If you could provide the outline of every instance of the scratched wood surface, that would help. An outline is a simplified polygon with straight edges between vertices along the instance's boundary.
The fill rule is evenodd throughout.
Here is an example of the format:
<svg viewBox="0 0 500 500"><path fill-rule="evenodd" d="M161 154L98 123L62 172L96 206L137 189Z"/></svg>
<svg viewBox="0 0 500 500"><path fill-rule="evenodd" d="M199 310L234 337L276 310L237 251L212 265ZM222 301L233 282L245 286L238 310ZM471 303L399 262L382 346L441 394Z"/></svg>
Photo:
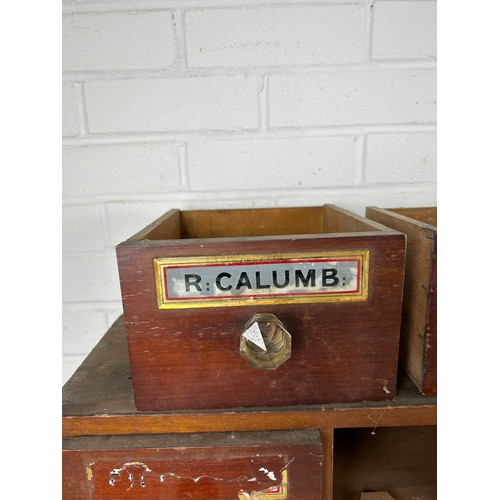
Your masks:
<svg viewBox="0 0 500 500"><path fill-rule="evenodd" d="M406 269L404 286L400 354L400 363L420 390L425 394L437 394L437 211L436 207L393 209L383 209L369 206L366 210L367 217L406 234L407 238L407 246Z"/></svg>
<svg viewBox="0 0 500 500"><path fill-rule="evenodd" d="M119 436L64 438L63 443L63 499L121 499L131 496L135 498L190 499L236 500L240 494L242 498L249 498L252 492L281 487L288 490L285 498L299 500L317 500L322 498L322 446L319 431L280 431L282 432L173 435Z"/></svg>
<svg viewBox="0 0 500 500"><path fill-rule="evenodd" d="M318 208L241 210L227 211L171 212L143 231L117 247L117 253L136 407L143 411L212 409L221 408L275 406L363 401L389 400L394 398L396 387L405 247L404 235L329 205ZM262 306L215 307L183 310L162 310L158 308L152 261L157 257L295 253L361 249L369 251L368 301L297 304L277 304ZM274 313L292 334L292 357L276 370L257 370L249 366L239 354L239 341L246 322L256 313ZM320 234L306 234L317 230L336 231ZM152 239L157 236L175 239ZM184 238L179 239L179 217L181 234Z"/></svg>
<svg viewBox="0 0 500 500"><path fill-rule="evenodd" d="M139 412L135 406L124 322L121 315L64 386L62 393L63 436L173 433L297 429L322 429L344 427L374 427L414 425L432 425L436 423L436 398L432 396L424 397L403 373L399 374L397 395L394 401L313 405L299 405L288 407L191 411L186 412L176 411Z"/></svg>

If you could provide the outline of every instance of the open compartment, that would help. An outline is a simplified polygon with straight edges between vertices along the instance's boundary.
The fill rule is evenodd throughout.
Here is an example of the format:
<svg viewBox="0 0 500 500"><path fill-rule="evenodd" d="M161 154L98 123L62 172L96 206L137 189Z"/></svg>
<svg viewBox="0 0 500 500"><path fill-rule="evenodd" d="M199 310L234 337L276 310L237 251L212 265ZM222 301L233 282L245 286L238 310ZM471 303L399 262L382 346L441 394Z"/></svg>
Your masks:
<svg viewBox="0 0 500 500"><path fill-rule="evenodd" d="M334 500L416 500L435 500L437 496L437 437L436 426L410 426L408 427L395 427L338 429L334 430Z"/></svg>

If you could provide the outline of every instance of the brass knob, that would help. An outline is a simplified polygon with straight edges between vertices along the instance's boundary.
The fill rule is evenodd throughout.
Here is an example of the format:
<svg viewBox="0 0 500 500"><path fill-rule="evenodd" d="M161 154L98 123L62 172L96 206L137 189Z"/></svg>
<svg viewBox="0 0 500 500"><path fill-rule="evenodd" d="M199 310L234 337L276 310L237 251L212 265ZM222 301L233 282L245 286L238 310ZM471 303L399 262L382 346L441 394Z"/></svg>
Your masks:
<svg viewBox="0 0 500 500"><path fill-rule="evenodd" d="M240 355L252 366L259 369L266 369L270 370L275 369L285 362L291 355L291 335L284 327L280 320L274 315L269 313L261 313L255 315L246 323L244 332L240 335Z"/></svg>

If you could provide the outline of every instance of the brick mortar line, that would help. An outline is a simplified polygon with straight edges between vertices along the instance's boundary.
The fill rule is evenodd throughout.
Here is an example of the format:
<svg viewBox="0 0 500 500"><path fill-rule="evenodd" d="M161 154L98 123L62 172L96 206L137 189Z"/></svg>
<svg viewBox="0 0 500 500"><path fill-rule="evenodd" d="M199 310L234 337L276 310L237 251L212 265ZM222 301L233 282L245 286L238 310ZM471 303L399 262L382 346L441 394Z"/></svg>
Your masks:
<svg viewBox="0 0 500 500"><path fill-rule="evenodd" d="M91 134L87 136L73 137L66 137L62 139L62 147L67 148L94 145L127 145L157 143L163 143L167 142L174 146L178 143L218 141L259 140L272 140L292 138L339 137L366 134L407 133L416 133L437 132L437 126L435 122L421 123L381 124L371 124L349 125L270 128L263 130L256 129L252 131L210 130L178 132L162 132L110 134Z"/></svg>
<svg viewBox="0 0 500 500"><path fill-rule="evenodd" d="M165 203L168 199L168 203L177 202L200 202L200 194L210 197L206 200L219 202L262 200L272 197L278 199L295 195L298 199L321 195L327 196L333 193L340 194L379 192L389 193L394 192L400 193L425 191L430 192L436 190L436 183L426 182L418 183L369 183L347 186L316 187L279 189L275 188L225 191L209 190L171 191L148 193L139 192L131 193L111 193L78 197L63 197L63 208L67 206L89 206L103 204L126 203Z"/></svg>
<svg viewBox="0 0 500 500"><path fill-rule="evenodd" d="M173 23L174 35L176 46L176 61L175 63L179 72L184 73L186 72L188 66L187 61L186 36L184 12L180 9L176 9L172 11L173 15Z"/></svg>
<svg viewBox="0 0 500 500"><path fill-rule="evenodd" d="M115 251L115 245L111 244L100 250L85 250L73 251L67 250L61 252L62 258L77 259L83 258L91 256L108 258L112 257Z"/></svg>
<svg viewBox="0 0 500 500"><path fill-rule="evenodd" d="M72 358L76 358L76 359L87 356L91 350L90 348L88 351L80 353L68 352L63 352L62 354L62 358L63 360L67 359L68 360L72 360Z"/></svg>
<svg viewBox="0 0 500 500"><path fill-rule="evenodd" d="M62 76L63 82L73 82L112 81L158 79L179 79L188 78L248 76L260 75L277 76L292 76L305 74L310 75L348 73L368 71L431 71L437 69L437 59L432 58L422 58L420 59L399 59L395 60L385 59L365 61L358 63L326 64L304 64L249 66L187 67L182 72L174 66L162 69L155 69L97 70L65 71Z"/></svg>
<svg viewBox="0 0 500 500"><path fill-rule="evenodd" d="M84 137L88 137L90 134L88 123L88 116L85 95L84 84L80 82L76 86L77 92L78 90L77 103L78 112L80 127L80 132L79 136L83 138Z"/></svg>
<svg viewBox="0 0 500 500"><path fill-rule="evenodd" d="M97 257L101 257L110 258L116 257L115 250L115 245L111 244L99 250L82 250L74 251L66 250L61 252L62 257L78 258L84 256L93 255Z"/></svg>
<svg viewBox="0 0 500 500"><path fill-rule="evenodd" d="M111 227L112 229L111 219L109 213L109 203L100 203L100 209L101 223L103 228L105 248L111 247L112 236ZM67 207L63 202L63 208Z"/></svg>
<svg viewBox="0 0 500 500"><path fill-rule="evenodd" d="M356 169L353 184L355 187L364 185L364 173L366 157L366 134L364 133L357 136L355 140L355 146L354 150L355 160L355 165Z"/></svg>
<svg viewBox="0 0 500 500"><path fill-rule="evenodd" d="M189 170L189 160L188 143L184 142L177 147L178 160L178 165L180 184L179 189L183 191L190 191Z"/></svg>
<svg viewBox="0 0 500 500"><path fill-rule="evenodd" d="M75 311L85 311L89 309L96 311L100 311L105 313L109 312L109 307L112 303L112 301L106 301L102 302L97 302L98 306L90 306L85 303L67 303L68 310ZM121 307L121 301L115 301L118 306L118 303ZM109 304L107 305L101 306L101 304Z"/></svg>
<svg viewBox="0 0 500 500"><path fill-rule="evenodd" d="M70 310L75 311L88 311L89 309L96 310L100 310L105 313L111 312L110 309L117 306L122 306L122 303L120 299L114 300L111 299L103 301L81 301L83 300L75 301L63 301L62 305Z"/></svg>
<svg viewBox="0 0 500 500"><path fill-rule="evenodd" d="M351 5L365 5L371 0L330 0L332 1L310 0L212 0L208 2L201 0L149 0L128 2L125 0L122 2L118 1L112 2L88 2L83 3L77 2L65 2L62 6L62 14L81 13L99 13L133 11L150 11L176 9L191 10L240 9L264 7L321 7ZM437 0L423 0L435 3Z"/></svg>
<svg viewBox="0 0 500 500"><path fill-rule="evenodd" d="M269 90L268 75L260 75L258 81L258 96L257 100L259 125L258 126L259 131L264 132L269 131L270 127L269 97Z"/></svg>
<svg viewBox="0 0 500 500"><path fill-rule="evenodd" d="M367 50L367 56L368 60L373 61L373 53L372 48L373 44L374 18L374 10L375 0L369 0L367 7L367 41L368 45Z"/></svg>

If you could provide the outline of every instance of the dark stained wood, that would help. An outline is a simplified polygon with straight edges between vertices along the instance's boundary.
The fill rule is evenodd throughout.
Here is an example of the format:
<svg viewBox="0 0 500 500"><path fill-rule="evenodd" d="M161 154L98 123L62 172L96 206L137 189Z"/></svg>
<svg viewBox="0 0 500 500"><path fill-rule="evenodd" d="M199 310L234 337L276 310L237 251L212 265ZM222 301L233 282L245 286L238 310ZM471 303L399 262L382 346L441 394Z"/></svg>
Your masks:
<svg viewBox="0 0 500 500"><path fill-rule="evenodd" d="M120 316L109 329L71 377L63 386L62 395L62 416L80 416L98 414L124 414L136 412L132 386L130 364L123 316Z"/></svg>
<svg viewBox="0 0 500 500"><path fill-rule="evenodd" d="M401 314L401 304L405 250L405 236L395 231L377 229L378 225L354 215L352 225L356 231L349 234L348 213L338 208L338 217L344 220L341 234L209 238L136 242L135 237L117 247L120 278L136 406L143 411L212 409L217 408L279 406L393 399L395 395ZM179 310L162 310L158 309L152 263L154 258L165 257L252 254L274 254L278 252L306 252L361 249L370 251L368 301L301 304L281 304L262 306L240 306ZM246 322L256 313L274 313L292 334L292 357L276 370L257 370L249 366L239 354L239 339ZM357 232L360 226L371 228L370 232ZM323 228L323 217L318 217L318 222ZM330 212L337 207L327 206Z"/></svg>
<svg viewBox="0 0 500 500"><path fill-rule="evenodd" d="M437 303L437 235L436 233L432 270L431 279L432 287L429 293L429 299L427 320L426 333L426 345L424 361L425 367L425 372L421 389L424 394L437 394Z"/></svg>
<svg viewBox="0 0 500 500"><path fill-rule="evenodd" d="M272 446L315 446L322 445L321 431L315 430L287 430L283 431L231 432L196 433L142 434L131 436L122 435L98 436L63 437L63 450L111 450L146 448L185 448L189 447L204 448L242 446L246 447L255 446L267 447Z"/></svg>
<svg viewBox="0 0 500 500"><path fill-rule="evenodd" d="M298 429L322 429L346 427L376 427L410 425L434 425L436 421L436 397L423 397L408 378L400 373L395 401L314 405L273 408L236 409L190 412L137 412L134 401L123 317L119 317L73 375L63 387L62 428L64 436L145 434Z"/></svg>
<svg viewBox="0 0 500 500"><path fill-rule="evenodd" d="M433 207L396 209L383 209L369 206L366 210L367 217L375 220L391 228L407 234L407 252L403 302L400 356L400 363L420 390L425 394L437 394L437 225L437 209Z"/></svg>
<svg viewBox="0 0 500 500"><path fill-rule="evenodd" d="M90 437L67 438L63 439L63 498L91 499L112 498L121 499L133 494L134 498L157 498L177 500L183 498L201 499L236 500L242 492L260 491L286 483L289 500L316 500L321 497L322 485L322 446L319 431L288 431L284 432L171 435Z"/></svg>
<svg viewBox="0 0 500 500"><path fill-rule="evenodd" d="M335 430L335 463L334 500L359 500L362 492L387 492L396 500L436 500L437 478L437 439L435 426L416 427L378 428L373 431L366 429L343 429Z"/></svg>

